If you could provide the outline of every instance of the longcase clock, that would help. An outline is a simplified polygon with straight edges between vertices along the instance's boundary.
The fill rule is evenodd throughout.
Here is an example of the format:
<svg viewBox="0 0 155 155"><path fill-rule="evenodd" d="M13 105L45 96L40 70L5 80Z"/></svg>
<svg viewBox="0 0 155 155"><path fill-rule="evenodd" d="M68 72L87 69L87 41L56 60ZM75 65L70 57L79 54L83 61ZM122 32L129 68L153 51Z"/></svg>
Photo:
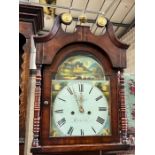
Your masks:
<svg viewBox="0 0 155 155"><path fill-rule="evenodd" d="M106 31L104 35L96 36L91 32L89 27L83 26L77 26L75 33L67 33L62 30L61 26L62 20L61 16L57 16L54 24L49 34L44 36L35 36L34 39L37 51L36 63L37 67L36 86L34 109L34 120L33 139L31 152L35 155L58 154L102 154L111 153L116 154L117 151L123 151L129 149L129 146L126 142L126 132L127 128L126 123L123 84L123 79L121 76L123 70L126 66L126 50L129 46L122 43L115 37L112 24L108 21L106 27Z"/></svg>

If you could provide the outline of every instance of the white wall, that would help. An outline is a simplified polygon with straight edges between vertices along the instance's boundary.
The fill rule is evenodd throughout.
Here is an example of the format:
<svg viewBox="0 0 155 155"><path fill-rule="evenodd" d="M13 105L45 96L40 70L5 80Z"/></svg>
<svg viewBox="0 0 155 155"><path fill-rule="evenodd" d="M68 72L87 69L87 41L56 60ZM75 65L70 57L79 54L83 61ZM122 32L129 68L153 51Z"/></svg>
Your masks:
<svg viewBox="0 0 155 155"><path fill-rule="evenodd" d="M133 73L134 75L135 71L135 28L133 27L132 29L121 38L121 41L125 43L130 45L127 51L127 69L125 69L125 73Z"/></svg>

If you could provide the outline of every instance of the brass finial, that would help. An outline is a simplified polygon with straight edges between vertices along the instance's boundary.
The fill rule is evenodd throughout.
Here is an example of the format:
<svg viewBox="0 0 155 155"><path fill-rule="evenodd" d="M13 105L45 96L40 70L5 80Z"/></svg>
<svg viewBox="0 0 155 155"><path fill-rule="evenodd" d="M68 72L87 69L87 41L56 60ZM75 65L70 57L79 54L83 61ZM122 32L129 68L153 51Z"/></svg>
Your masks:
<svg viewBox="0 0 155 155"><path fill-rule="evenodd" d="M97 19L97 26L102 27L104 27L107 23L107 19L103 16L99 16Z"/></svg>
<svg viewBox="0 0 155 155"><path fill-rule="evenodd" d="M73 18L72 17L70 13L64 13L61 15L61 19L62 23L66 24L67 25L71 24Z"/></svg>
<svg viewBox="0 0 155 155"><path fill-rule="evenodd" d="M87 21L87 16L84 14L83 14L79 16L80 23L86 23Z"/></svg>

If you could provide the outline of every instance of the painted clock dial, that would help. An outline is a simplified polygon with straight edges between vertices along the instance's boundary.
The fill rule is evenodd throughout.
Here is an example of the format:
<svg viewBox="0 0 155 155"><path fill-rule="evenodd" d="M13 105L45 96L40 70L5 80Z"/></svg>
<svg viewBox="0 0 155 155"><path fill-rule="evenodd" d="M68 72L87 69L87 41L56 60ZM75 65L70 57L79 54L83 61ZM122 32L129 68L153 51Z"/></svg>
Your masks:
<svg viewBox="0 0 155 155"><path fill-rule="evenodd" d="M75 82L75 81L70 83L60 91L55 100L53 107L53 116L55 123L57 127L63 134L64 135L68 136L70 135L74 136L91 135L95 135L99 133L103 128L107 119L108 111L108 104L106 99L102 92L96 87L89 83L85 82Z"/></svg>
<svg viewBox="0 0 155 155"><path fill-rule="evenodd" d="M105 76L103 68L101 66L93 57L84 55L72 56L67 59L61 64L55 77L56 78L51 80L52 86L51 100L52 98L51 111L51 116L50 135L51 137L74 136L95 136L100 135L109 136L111 135L110 112L111 107L110 104L110 82L109 78Z"/></svg>

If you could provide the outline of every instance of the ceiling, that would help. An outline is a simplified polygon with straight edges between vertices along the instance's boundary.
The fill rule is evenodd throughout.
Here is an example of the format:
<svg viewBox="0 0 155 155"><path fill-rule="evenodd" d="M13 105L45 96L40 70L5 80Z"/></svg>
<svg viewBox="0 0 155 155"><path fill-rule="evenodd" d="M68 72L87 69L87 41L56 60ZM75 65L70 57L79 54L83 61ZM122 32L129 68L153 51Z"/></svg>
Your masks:
<svg viewBox="0 0 155 155"><path fill-rule="evenodd" d="M47 33L51 28L53 24L55 17L60 14L64 12L70 12L73 18L73 20L71 24L67 26L66 25L62 25L63 30L68 32L72 32L76 31L76 27L75 26L80 24L80 22L77 18L81 15L86 15L87 17L87 23L82 24L85 25L89 25L92 32L96 35L100 35L104 33L105 32L105 28L103 28L97 27L96 22L97 17L103 14L106 18L107 18L112 22L114 26L115 34L119 37L123 36L123 35L131 29L135 24L135 1L133 0L20 0L20 3L28 4L32 5L41 6L44 8L44 18L45 24L44 29L39 33L42 34Z"/></svg>

